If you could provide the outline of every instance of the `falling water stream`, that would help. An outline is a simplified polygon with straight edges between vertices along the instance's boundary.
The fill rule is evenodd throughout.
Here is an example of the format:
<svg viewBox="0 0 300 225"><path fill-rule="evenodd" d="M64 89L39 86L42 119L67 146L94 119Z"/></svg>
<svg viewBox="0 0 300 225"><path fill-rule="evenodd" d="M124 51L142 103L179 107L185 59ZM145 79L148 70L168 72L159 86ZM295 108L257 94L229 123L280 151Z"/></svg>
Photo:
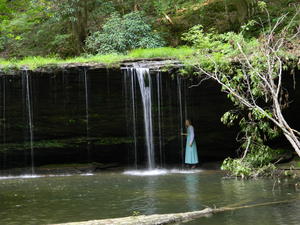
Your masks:
<svg viewBox="0 0 300 225"><path fill-rule="evenodd" d="M156 71L149 68L144 64L136 64L125 69L126 74L124 78L127 88L128 103L126 103L128 107L127 112L129 112L126 118L131 123L130 127L132 135L133 150L129 157L132 163L136 168L146 160L147 170L154 170L158 165L161 169L164 165L165 157L169 154L166 149L164 141L167 135L177 135L178 131L183 131L183 126L182 122L186 111L185 107L186 101L184 97L185 93L181 88L185 88L180 77L173 82L174 86L163 86L162 77L162 72ZM33 76L25 69L22 78L23 102L23 117L26 124L24 131L24 139L30 152L25 150L25 164L31 163L31 173L35 174L35 153L34 136L38 137L43 136L38 133L38 126L35 131L33 116ZM90 133L90 79L92 79L85 68L79 77L80 85L79 97L84 103L85 130L87 143L86 147L88 160L91 160L89 145ZM168 89L173 89L177 92L178 112L173 117L168 114L175 114L171 111L167 111L172 105L167 98L163 100L164 92ZM6 109L5 82L3 82L2 93L2 116L1 131L5 134ZM167 128L167 123L172 122L177 123L180 119L180 126L168 132ZM63 75L62 77L64 86L69 84L68 77ZM179 146L183 149L183 138L180 143L173 142L172 144ZM68 97L69 88L65 88L62 93ZM59 97L54 97L54 103L56 105ZM63 103L65 109L68 101L64 100ZM6 136L2 135L2 142L5 142ZM42 111L36 111L38 117ZM146 148L140 148L143 143ZM53 84L56 91L56 83ZM40 124L37 119L36 125Z"/></svg>
<svg viewBox="0 0 300 225"><path fill-rule="evenodd" d="M133 67L127 68L124 70L126 78L125 80L125 85L130 87L129 89L131 93L130 96L131 105L132 127L133 131L132 132L134 143L134 156L135 166L137 167L138 152L137 135L137 102L136 97L138 91L141 97L143 112L144 129L145 143L147 154L147 166L148 170L153 170L156 166L155 157L154 134L154 129L153 125L154 121L153 114L153 101L152 97L153 93L153 83L155 83L150 73L150 69L136 64ZM159 153L160 159L160 164L162 167L162 133L161 120L162 116L161 109L161 78L159 72L156 77L157 90L158 122ZM126 79L130 81L127 83Z"/></svg>
<svg viewBox="0 0 300 225"><path fill-rule="evenodd" d="M130 77L131 81L131 91L132 109L133 126L133 130L134 146L134 154L135 162L134 162L136 169L137 167L137 139L136 116L135 93L135 76L132 76Z"/></svg>
<svg viewBox="0 0 300 225"><path fill-rule="evenodd" d="M157 77L156 75L157 83L157 97L158 115L158 128L159 142L160 160L160 165L162 168L163 164L163 160L162 143L162 129L161 125L162 125L161 121L162 117L161 108L162 102L162 98L161 91L162 93L161 76L161 72L158 72Z"/></svg>
<svg viewBox="0 0 300 225"><path fill-rule="evenodd" d="M137 129L136 122L137 124L136 111L136 87L135 82L136 84L136 79L134 75L134 71L135 72L133 68L126 68L123 72L124 76L125 106L125 111L126 115L125 117L127 121L127 126L128 132L132 135L133 139L133 147L134 153L133 151L134 157L134 166L136 170L138 167L138 157L137 146L138 142L137 137Z"/></svg>
<svg viewBox="0 0 300 225"><path fill-rule="evenodd" d="M148 167L150 170L155 168L154 144L153 139L153 133L152 112L152 82L149 68L145 68L135 67L135 70L140 89L140 91L142 98L143 105L144 119L145 135L147 151Z"/></svg>
<svg viewBox="0 0 300 225"><path fill-rule="evenodd" d="M2 89L2 119L1 123L2 127L2 133L3 137L2 142L4 145L6 142L6 86L6 82L5 76L2 76L2 84L3 82ZM3 159L3 166L5 169L6 163L6 155L4 152Z"/></svg>
<svg viewBox="0 0 300 225"><path fill-rule="evenodd" d="M183 117L182 100L181 83L181 79L178 75L177 77L177 80L178 94L179 107L180 123L180 133L183 133L184 129L183 131ZM184 160L184 146L183 137L184 136L180 135L181 152L182 166L184 162L183 158Z"/></svg>
<svg viewBox="0 0 300 225"><path fill-rule="evenodd" d="M125 95L130 98L126 97L126 101L130 100L130 104L126 103L127 107L130 105L131 109L130 110L132 121L131 125L134 144L134 159L135 165L137 168L138 154L138 145L137 122L138 118L137 113L138 102L136 95L140 93L143 110L144 130L145 144L146 146L148 170L152 170L156 168L156 160L160 167L164 167L164 145L163 136L164 138L163 129L163 100L162 73L159 71L150 73L150 68L148 68L142 64L133 64L133 67L126 67L123 71L125 75L124 79L125 89ZM182 88L186 88L180 77L177 75L176 82L178 105L178 117L175 119L179 121L179 131L184 132L183 121L187 112L186 104L185 91L184 89L182 93ZM183 152L184 144L183 137L180 135L181 162L183 162L184 155ZM129 96L128 92L132 92Z"/></svg>
<svg viewBox="0 0 300 225"><path fill-rule="evenodd" d="M89 136L90 138L89 131L89 100L88 77L87 73L87 69L85 67L84 70L84 81L85 99L85 110L86 128L86 133L87 151L87 156L89 162L90 160L90 151Z"/></svg>
<svg viewBox="0 0 300 225"><path fill-rule="evenodd" d="M33 174L35 173L34 164L34 148L33 143L34 139L33 126L33 120L31 96L31 95L30 76L27 70L25 70L25 75L24 73L25 78L25 82L26 98L26 109L27 113L28 123L29 129L28 127L30 146L31 165L31 173Z"/></svg>

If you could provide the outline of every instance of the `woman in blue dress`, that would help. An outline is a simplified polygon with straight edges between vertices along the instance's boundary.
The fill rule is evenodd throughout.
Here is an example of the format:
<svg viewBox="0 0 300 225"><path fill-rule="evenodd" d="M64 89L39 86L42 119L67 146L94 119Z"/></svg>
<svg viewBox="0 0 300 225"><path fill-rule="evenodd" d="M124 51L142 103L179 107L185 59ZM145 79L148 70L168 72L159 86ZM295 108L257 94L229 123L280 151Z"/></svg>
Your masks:
<svg viewBox="0 0 300 225"><path fill-rule="evenodd" d="M187 129L187 133L185 133L181 134L187 136L186 144L185 159L185 163L193 169L195 168L199 161L198 160L197 148L195 140L194 128L191 123L191 120L187 119L185 122L186 127Z"/></svg>

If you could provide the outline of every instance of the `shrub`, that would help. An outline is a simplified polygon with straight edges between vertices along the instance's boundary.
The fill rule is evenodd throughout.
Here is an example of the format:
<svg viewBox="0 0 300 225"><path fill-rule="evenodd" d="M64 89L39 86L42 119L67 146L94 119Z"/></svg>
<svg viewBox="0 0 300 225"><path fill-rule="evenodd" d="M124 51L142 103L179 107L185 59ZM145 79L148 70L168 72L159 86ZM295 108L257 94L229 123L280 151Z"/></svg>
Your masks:
<svg viewBox="0 0 300 225"><path fill-rule="evenodd" d="M141 12L134 12L121 16L118 14L113 14L102 27L102 31L97 31L93 33L87 38L86 43L87 50L92 53L106 54L111 53L124 53L130 50L140 48L149 48L162 47L164 44L164 42L160 36L152 30L152 28L145 20Z"/></svg>
<svg viewBox="0 0 300 225"><path fill-rule="evenodd" d="M285 151L281 149L277 150L272 149L264 145L256 145L244 158L240 158L236 159L229 158L225 159L222 165L221 169L228 171L234 176L245 178L250 177L269 176L274 172L276 168L273 162L277 160L285 154Z"/></svg>

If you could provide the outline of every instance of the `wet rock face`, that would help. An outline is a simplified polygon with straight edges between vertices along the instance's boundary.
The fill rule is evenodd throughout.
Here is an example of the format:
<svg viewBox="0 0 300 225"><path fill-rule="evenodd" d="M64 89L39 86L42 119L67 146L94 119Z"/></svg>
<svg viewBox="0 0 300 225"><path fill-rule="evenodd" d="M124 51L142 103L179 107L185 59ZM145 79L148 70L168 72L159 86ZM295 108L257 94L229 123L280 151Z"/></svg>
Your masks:
<svg viewBox="0 0 300 225"><path fill-rule="evenodd" d="M146 161L145 141L142 100L139 88L135 83L135 128L136 142L134 142L131 87L120 70L112 69L98 69L86 71L83 68L81 72L71 73L66 72L54 74L32 73L28 75L28 86L24 80L24 75L9 75L0 77L1 96L0 105L0 160L2 169L29 166L31 162L32 147L33 149L35 166L60 163L81 163L86 162L115 163L132 166L135 162L140 166L145 165ZM201 160L220 159L226 156L234 154L236 147L235 139L236 131L225 127L220 121L221 115L231 107L225 95L220 93L219 87L215 83L208 81L195 88L188 88L193 82L187 79L178 79L175 74L161 73L160 93L158 92L157 77L158 72L151 72L152 98L153 129L156 165L180 164L182 159L182 147L185 143L180 134L184 124L183 119L188 117L192 119L196 134L196 139ZM29 124L29 106L31 111L32 128ZM33 143L30 145L30 128L32 132ZM134 144L136 144L137 154L133 154ZM30 97L30 106L27 104Z"/></svg>

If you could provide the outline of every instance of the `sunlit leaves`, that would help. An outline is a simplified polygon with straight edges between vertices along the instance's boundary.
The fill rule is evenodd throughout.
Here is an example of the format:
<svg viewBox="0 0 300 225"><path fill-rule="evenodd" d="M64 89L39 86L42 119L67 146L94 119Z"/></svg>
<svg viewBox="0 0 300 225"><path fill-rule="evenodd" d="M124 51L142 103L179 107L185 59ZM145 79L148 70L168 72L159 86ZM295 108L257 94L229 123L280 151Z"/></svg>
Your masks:
<svg viewBox="0 0 300 225"><path fill-rule="evenodd" d="M265 10L267 7L267 3L263 1L258 1L258 6L260 10Z"/></svg>

